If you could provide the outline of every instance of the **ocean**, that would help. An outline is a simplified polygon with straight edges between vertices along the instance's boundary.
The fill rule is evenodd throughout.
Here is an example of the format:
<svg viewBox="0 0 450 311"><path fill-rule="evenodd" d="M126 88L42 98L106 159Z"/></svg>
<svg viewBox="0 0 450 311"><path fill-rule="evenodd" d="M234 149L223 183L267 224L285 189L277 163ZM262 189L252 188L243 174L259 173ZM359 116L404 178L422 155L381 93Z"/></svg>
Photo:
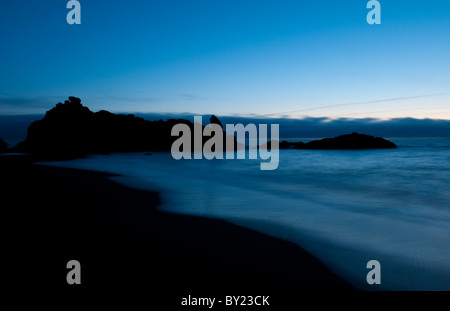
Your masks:
<svg viewBox="0 0 450 311"><path fill-rule="evenodd" d="M136 188L160 191L163 203L159 208L164 211L221 218L242 226L296 243L314 255L339 275L357 287L366 290L450 290L450 139L400 139L390 138L398 145L399 149L348 151L295 150L280 150L279 169L272 171L260 171L260 160L174 160L169 153L121 153L106 155L96 155L83 159L42 164L109 172L122 175L111 177L115 181ZM371 260L378 260L381 266L381 284L368 285L366 278L369 271L366 264Z"/></svg>

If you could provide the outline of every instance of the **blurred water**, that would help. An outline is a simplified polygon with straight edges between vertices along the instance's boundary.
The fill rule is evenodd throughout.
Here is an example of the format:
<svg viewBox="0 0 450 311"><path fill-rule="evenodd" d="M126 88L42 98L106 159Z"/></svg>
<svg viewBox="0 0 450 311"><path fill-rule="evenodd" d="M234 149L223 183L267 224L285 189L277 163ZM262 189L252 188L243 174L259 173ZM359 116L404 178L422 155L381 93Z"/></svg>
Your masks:
<svg viewBox="0 0 450 311"><path fill-rule="evenodd" d="M174 212L219 217L250 228L295 242L315 255L336 272L357 286L366 289L423 290L450 290L450 179L450 139L435 139L395 140L400 149L388 150L348 151L280 150L280 167L274 171L260 171L260 160L173 160L169 153L155 153L149 157L140 153L93 156L87 159L52 163L54 165L111 172L123 175L112 179L137 188L159 190L164 203L161 209ZM366 282L366 263L373 259L380 261L382 269L382 284L369 286Z"/></svg>

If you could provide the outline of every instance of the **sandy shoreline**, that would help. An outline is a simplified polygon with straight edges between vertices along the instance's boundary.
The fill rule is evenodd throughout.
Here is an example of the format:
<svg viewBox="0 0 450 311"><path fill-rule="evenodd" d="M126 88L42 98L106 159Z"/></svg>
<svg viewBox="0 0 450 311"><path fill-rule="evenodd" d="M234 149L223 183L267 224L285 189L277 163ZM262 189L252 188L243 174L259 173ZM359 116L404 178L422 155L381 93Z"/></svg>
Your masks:
<svg viewBox="0 0 450 311"><path fill-rule="evenodd" d="M177 305L181 296L191 294L206 295L213 293L226 295L241 294L277 295L281 293L292 298L289 294L307 290L351 290L352 288L311 255L295 244L271 237L221 220L162 212L155 209L160 202L158 193L133 189L118 184L108 179L111 174L33 164L28 161L9 160L4 158L0 163L2 173L1 186L3 195L5 219L9 219L9 236L8 243L12 250L9 257L13 265L14 283L20 286L25 283L30 274L36 274L35 266L27 263L31 259L40 266L41 288L63 289L71 287L66 282L66 263L73 258L79 260L82 266L82 287L93 291L111 288L132 288L147 289L157 299L163 297Z"/></svg>

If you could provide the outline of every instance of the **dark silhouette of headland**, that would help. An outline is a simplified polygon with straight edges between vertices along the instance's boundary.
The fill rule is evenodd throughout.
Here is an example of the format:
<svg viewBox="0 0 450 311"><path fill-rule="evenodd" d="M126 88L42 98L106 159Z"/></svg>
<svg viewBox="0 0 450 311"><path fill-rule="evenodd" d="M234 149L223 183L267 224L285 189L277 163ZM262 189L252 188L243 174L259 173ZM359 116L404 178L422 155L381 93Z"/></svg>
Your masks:
<svg viewBox="0 0 450 311"><path fill-rule="evenodd" d="M173 143L178 137L170 135L172 128L177 124L186 124L194 133L194 124L188 120L180 119L174 119L154 121L149 121L131 114L116 114L103 110L94 113L88 108L82 105L80 98L70 97L63 103L59 103L45 114L44 119L33 122L29 127L26 139L14 149L19 152L31 152L35 153L44 152L77 155L100 153L123 152L158 151L170 151ZM211 116L211 122L221 124L217 117ZM224 134L224 145L226 140L226 135ZM207 138L203 137L205 143Z"/></svg>

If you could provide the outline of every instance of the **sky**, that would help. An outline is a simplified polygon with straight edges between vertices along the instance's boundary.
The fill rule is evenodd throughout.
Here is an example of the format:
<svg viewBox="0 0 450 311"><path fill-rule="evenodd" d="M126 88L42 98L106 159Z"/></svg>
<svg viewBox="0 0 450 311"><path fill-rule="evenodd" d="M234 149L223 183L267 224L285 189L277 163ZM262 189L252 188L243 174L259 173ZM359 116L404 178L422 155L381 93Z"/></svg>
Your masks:
<svg viewBox="0 0 450 311"><path fill-rule="evenodd" d="M95 111L103 109L115 112L140 113L180 113L297 118L314 117L337 118L372 118L387 119L407 117L414 118L450 119L450 1L381 0L381 25L368 25L366 0L324 1L248 0L169 0L151 1L81 0L81 25L69 25L66 21L66 0L31 1L27 0L0 0L0 114L6 115L43 113L70 96L80 97L84 105Z"/></svg>

